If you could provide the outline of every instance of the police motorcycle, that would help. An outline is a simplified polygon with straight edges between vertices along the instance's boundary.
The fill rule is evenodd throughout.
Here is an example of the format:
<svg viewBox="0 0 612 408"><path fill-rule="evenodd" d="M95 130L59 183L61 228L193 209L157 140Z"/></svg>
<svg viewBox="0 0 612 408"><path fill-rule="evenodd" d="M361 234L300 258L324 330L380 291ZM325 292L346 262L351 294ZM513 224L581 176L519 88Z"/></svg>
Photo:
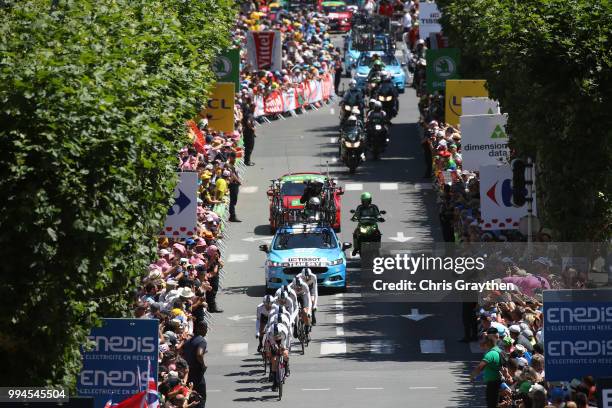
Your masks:
<svg viewBox="0 0 612 408"><path fill-rule="evenodd" d="M373 108L368 113L366 124L366 130L368 150L372 152L373 157L376 161L385 149L389 141L389 137L388 122L386 118L386 114L382 109L382 102L375 100L372 102Z"/></svg>
<svg viewBox="0 0 612 408"><path fill-rule="evenodd" d="M348 167L351 174L355 172L357 168L365 159L365 149L366 147L364 134L362 124L355 115L349 117L344 128L342 129L339 141L340 156L340 160Z"/></svg>

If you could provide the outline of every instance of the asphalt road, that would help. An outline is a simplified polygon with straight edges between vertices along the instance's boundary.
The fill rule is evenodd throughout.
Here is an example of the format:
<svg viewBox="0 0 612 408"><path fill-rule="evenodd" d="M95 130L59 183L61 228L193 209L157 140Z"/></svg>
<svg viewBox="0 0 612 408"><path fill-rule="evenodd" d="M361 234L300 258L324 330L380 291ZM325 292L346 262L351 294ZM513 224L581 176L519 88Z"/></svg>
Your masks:
<svg viewBox="0 0 612 408"><path fill-rule="evenodd" d="M303 356L297 352L291 356L291 376L286 382L284 399L279 403L264 378L255 337L255 309L264 294L264 254L258 250L259 244L269 242L267 188L271 180L291 171L329 171L347 190L343 198L341 240L350 242L354 223L350 222L349 210L357 205L362 191L372 192L375 204L387 211L386 222L380 225L384 241L394 242L391 238L412 237L412 241L442 241L436 211L435 195L422 177L424 169L416 122L418 118L417 99L410 87L400 98L400 113L394 121L390 145L380 161L366 162L353 176L337 161L338 111L336 102L300 116L259 126L253 158L256 166L248 168L243 180L237 209L238 217L244 222L231 224L227 230L223 290L217 298L225 313L214 315L208 338L209 345L207 381L210 407L240 407L261 406L262 402L276 406L307 407L385 407L410 406L436 407L484 407L482 386L470 384L466 376L480 354L469 345L456 342L462 335L460 304L442 304L374 303L361 298L358 283L358 260L349 260L347 294L327 292L320 296L317 325L312 334L313 340ZM402 316L412 313L413 309L430 316L414 321Z"/></svg>

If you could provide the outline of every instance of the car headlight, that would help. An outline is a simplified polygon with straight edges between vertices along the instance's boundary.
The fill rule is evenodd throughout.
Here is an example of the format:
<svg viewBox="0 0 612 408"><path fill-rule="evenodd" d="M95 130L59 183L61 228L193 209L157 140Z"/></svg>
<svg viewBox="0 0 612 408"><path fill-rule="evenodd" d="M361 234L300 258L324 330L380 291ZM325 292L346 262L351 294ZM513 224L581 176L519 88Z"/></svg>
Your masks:
<svg viewBox="0 0 612 408"><path fill-rule="evenodd" d="M353 143L346 141L345 142L345 146L349 148L357 148L359 147L361 142L359 141L357 141Z"/></svg>
<svg viewBox="0 0 612 408"><path fill-rule="evenodd" d="M342 264L344 260L342 259L344 258L341 258L337 259L333 261L329 262L329 266L332 266Z"/></svg>

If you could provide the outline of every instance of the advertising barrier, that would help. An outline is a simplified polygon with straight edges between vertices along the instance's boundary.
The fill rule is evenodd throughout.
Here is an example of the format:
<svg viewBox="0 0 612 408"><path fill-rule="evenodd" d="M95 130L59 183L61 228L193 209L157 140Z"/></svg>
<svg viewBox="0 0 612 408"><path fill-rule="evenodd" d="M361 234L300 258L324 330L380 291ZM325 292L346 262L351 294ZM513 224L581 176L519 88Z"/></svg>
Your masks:
<svg viewBox="0 0 612 408"><path fill-rule="evenodd" d="M88 338L94 343L93 349L89 351L82 350L83 366L77 381L77 389L79 396L94 396L96 408L103 408L108 400L117 403L146 389L147 385L149 361L152 375L158 372L157 362L158 354L158 329L159 321L155 319L123 319L105 318L101 327L92 329L91 334Z"/></svg>
<svg viewBox="0 0 612 408"><path fill-rule="evenodd" d="M500 109L499 104L497 101L490 99L486 97L464 97L461 101L462 116L476 115L495 114L500 114Z"/></svg>
<svg viewBox="0 0 612 408"><path fill-rule="evenodd" d="M191 237L195 234L197 226L197 206L198 174L195 172L178 172L179 181L174 191L175 201L173 206L169 209L164 228L161 234L170 238L187 238Z"/></svg>
<svg viewBox="0 0 612 408"><path fill-rule="evenodd" d="M612 289L593 289L591 290L544 290L543 296L545 363L546 381L567 381L589 375L597 378L612 377Z"/></svg>
<svg viewBox="0 0 612 408"><path fill-rule="evenodd" d="M460 51L456 48L444 48L440 49L432 49L428 50L426 56L427 66L426 80L427 78L427 92L432 94L436 91L444 91L446 84L446 80L451 79L458 79L459 77L458 66L459 68Z"/></svg>
<svg viewBox="0 0 612 408"><path fill-rule="evenodd" d="M431 33L438 33L442 31L439 21L441 14L436 3L434 2L422 2L419 6L419 35L421 39L428 39Z"/></svg>
<svg viewBox="0 0 612 408"><path fill-rule="evenodd" d="M273 115L293 111L300 108L330 99L334 95L333 80L333 76L328 74L319 80L313 80L305 81L292 88L285 90L275 90L267 94L265 97L261 95L256 95L254 99L255 105L254 116L255 118L268 115Z"/></svg>
<svg viewBox="0 0 612 408"><path fill-rule="evenodd" d="M249 31L247 35L247 53L249 63L258 70L263 69L274 71L282 69L282 58L281 35L280 31Z"/></svg>
<svg viewBox="0 0 612 408"><path fill-rule="evenodd" d="M210 97L205 108L200 114L201 117L209 116L209 129L224 132L234 132L234 110L235 96L234 83L217 82L212 90Z"/></svg>
<svg viewBox="0 0 612 408"><path fill-rule="evenodd" d="M467 97L489 97L488 92L485 87L486 80L446 80L445 105L445 121L454 126L459 126L459 118L462 114L462 98Z"/></svg>
<svg viewBox="0 0 612 408"><path fill-rule="evenodd" d="M507 163L510 153L508 145L508 136L505 131L505 127L507 122L507 115L503 114L461 116L460 120L462 136L462 147L463 169L472 170L476 170L481 166Z"/></svg>

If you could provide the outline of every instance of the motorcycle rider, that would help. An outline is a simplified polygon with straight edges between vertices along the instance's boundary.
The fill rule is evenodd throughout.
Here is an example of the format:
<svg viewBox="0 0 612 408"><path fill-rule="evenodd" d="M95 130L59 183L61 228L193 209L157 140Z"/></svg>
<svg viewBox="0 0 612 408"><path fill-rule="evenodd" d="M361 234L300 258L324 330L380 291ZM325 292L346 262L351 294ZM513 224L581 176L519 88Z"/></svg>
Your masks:
<svg viewBox="0 0 612 408"><path fill-rule="evenodd" d="M381 125L386 127L387 117L386 113L382 108L382 104L380 101L374 100L373 104L373 108L368 113L366 121L366 128L368 139L375 125ZM388 141L388 137L385 137L385 146ZM370 144L374 142L373 140L367 140Z"/></svg>
<svg viewBox="0 0 612 408"><path fill-rule="evenodd" d="M361 111L363 111L364 101L364 96L362 91L356 87L357 83L355 79L351 79L349 82L349 89L345 93L340 104L342 111L344 112L344 105L354 106L358 106Z"/></svg>
<svg viewBox="0 0 612 408"><path fill-rule="evenodd" d="M316 326L316 316L315 311L317 310L318 298L318 288L316 275L312 272L310 268L303 268L298 277L300 277L304 283L308 285L310 292L311 299L312 305L312 326Z"/></svg>
<svg viewBox="0 0 612 408"><path fill-rule="evenodd" d="M263 298L263 302L257 306L256 317L257 315L256 324L256 337L259 341L257 351L261 352L263 346L262 343L266 325L270 319L270 316L275 314L278 310L278 306L274 304L274 299L271 295L267 295Z"/></svg>
<svg viewBox="0 0 612 408"><path fill-rule="evenodd" d="M351 221L358 221L364 217L369 217L378 218L380 214L380 211L376 205L372 204L372 195L368 192L363 192L361 195L361 204L356 207L355 212L351 218ZM359 238L360 228L358 224L353 234L353 246L352 255L355 256L359 251Z"/></svg>
<svg viewBox="0 0 612 408"><path fill-rule="evenodd" d="M341 136L338 140L339 155L341 155L342 143L343 143L344 135L350 133L355 132L359 132L360 138L363 136L364 128L363 123L359 120L357 116L352 115L347 118L344 124L341 128Z"/></svg>
<svg viewBox="0 0 612 408"><path fill-rule="evenodd" d="M388 113L386 108L385 110L388 114L388 119L389 121L396 116L399 108L399 94L391 79L391 77L387 71L383 71L381 78L381 82L379 86L377 91L377 95L386 97L391 96L393 100L389 101L385 101L385 104L391 105Z"/></svg>

